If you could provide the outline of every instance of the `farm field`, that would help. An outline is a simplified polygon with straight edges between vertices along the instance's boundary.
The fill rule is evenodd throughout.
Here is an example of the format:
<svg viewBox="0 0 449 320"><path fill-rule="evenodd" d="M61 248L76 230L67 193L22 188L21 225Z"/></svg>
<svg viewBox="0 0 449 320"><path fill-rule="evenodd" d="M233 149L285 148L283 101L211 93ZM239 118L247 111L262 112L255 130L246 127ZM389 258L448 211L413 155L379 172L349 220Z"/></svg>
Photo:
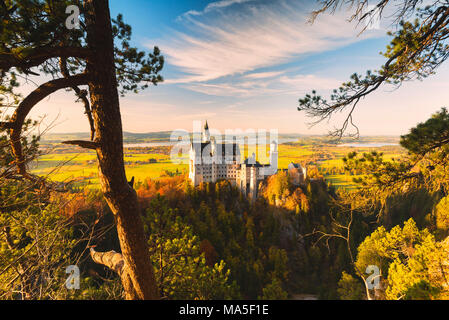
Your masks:
<svg viewBox="0 0 449 320"><path fill-rule="evenodd" d="M41 156L34 164L31 171L34 174L47 177L54 181L65 182L73 181L78 186L84 186L90 188L95 188L99 187L98 172L96 161L96 154L93 152L86 152L82 150L78 152L52 153ZM186 154L180 159L183 163L179 164L172 163L169 155L157 153L136 153L135 151L125 152L124 162L125 160L126 173L129 180L134 176L137 181L142 181L147 178L156 179L168 174L173 174L187 172L188 168Z"/></svg>
<svg viewBox="0 0 449 320"><path fill-rule="evenodd" d="M279 152L278 165L279 169L286 169L291 162L300 163L307 166L310 171L316 171L337 188L351 189L356 188L352 176L344 172L343 156L355 151L359 153L376 151L384 153L384 158L388 160L399 157L405 152L398 146L370 147L366 146L360 147L338 146L317 141L306 141L302 139L297 142L282 144L278 146ZM54 143L56 147L47 154L42 155L32 166L32 173L43 176L48 176L51 180L63 182L73 181L78 186L84 186L90 188L99 188L98 173L95 153L74 147L57 148L58 144ZM179 157L180 163L173 163L170 158L170 146L159 148L133 148L125 149L125 159L126 173L129 180L134 176L136 181L142 181L148 178L157 180L163 176L188 173L188 154L183 154ZM269 163L269 146L264 149L257 149L253 146L242 148L242 157L246 157L255 152L260 163Z"/></svg>

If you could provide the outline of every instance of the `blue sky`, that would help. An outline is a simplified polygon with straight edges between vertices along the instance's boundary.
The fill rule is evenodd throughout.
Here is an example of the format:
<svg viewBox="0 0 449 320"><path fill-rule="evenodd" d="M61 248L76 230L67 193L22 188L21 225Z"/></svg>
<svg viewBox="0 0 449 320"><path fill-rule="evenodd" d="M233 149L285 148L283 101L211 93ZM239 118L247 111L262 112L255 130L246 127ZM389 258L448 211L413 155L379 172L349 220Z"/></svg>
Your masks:
<svg viewBox="0 0 449 320"><path fill-rule="evenodd" d="M166 81L137 95L131 94L121 100L124 131L147 132L179 129L192 130L192 121L209 119L210 126L223 131L227 129L277 129L282 133L322 134L341 124L342 117L338 115L329 122L310 128L307 124L310 120L297 111L298 99L315 88L324 96L355 72L363 73L367 70L379 67L384 60L379 54L388 42L385 23L358 36L361 29L347 21L350 12L343 10L333 15L323 15L312 25L306 23L316 2L296 0L133 0L110 0L112 16L123 13L125 21L133 27L133 44L141 48L159 47L166 58L166 65L162 73ZM405 84L398 90L386 87L362 101L354 116L362 135L389 134L404 134L411 127L445 105L449 98L449 86L448 66L443 64L438 74L425 81ZM46 113L46 123L56 120L53 132L76 132L88 130L87 121L83 118L81 105L74 103L69 93L59 93L42 103L38 114Z"/></svg>

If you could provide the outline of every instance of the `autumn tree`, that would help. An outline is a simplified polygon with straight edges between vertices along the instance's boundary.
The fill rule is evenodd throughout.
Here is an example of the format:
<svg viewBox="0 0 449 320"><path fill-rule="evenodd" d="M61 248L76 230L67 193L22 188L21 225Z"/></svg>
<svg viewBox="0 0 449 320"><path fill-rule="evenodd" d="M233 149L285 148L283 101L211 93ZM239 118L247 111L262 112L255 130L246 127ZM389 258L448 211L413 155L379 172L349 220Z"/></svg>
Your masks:
<svg viewBox="0 0 449 320"><path fill-rule="evenodd" d="M378 296L389 300L408 299L440 299L446 297L448 284L445 276L448 267L447 256L447 240L440 242L436 242L434 237L427 229L419 230L412 218L403 224L403 227L397 225L388 232L384 227L380 227L374 232L359 246L356 264L359 268L366 268L369 264L378 266L381 276L381 284L378 289Z"/></svg>
<svg viewBox="0 0 449 320"><path fill-rule="evenodd" d="M287 300L288 296L288 293L282 288L282 284L281 281L276 278L273 278L272 282L265 287L263 289L263 293L261 297L258 298L261 300Z"/></svg>
<svg viewBox="0 0 449 320"><path fill-rule="evenodd" d="M23 180L16 176L10 147L8 141L8 137L0 130L0 142L2 146L0 150L0 288L0 299L46 299L50 297L61 297L65 288L64 283L65 278L64 269L74 242L69 237L70 232L69 221L58 214L59 206L55 203L49 203L50 193L46 190L41 188L38 182ZM33 160L38 154L38 136L27 137L23 136L21 143L27 152L27 161ZM34 123L28 120L23 126L23 132L29 132Z"/></svg>
<svg viewBox="0 0 449 320"><path fill-rule="evenodd" d="M344 271L343 271L340 279L338 283L338 287L337 291L341 300L359 300L363 299L363 290L360 281Z"/></svg>
<svg viewBox="0 0 449 320"><path fill-rule="evenodd" d="M159 297L142 223L141 212L135 191L126 178L123 157L123 142L119 98L119 93L136 92L162 80L159 74L163 66L163 58L157 48L148 55L130 45L131 27L124 22L121 15L111 20L108 0L63 1L37 0L9 0L0 2L0 103L4 110L1 128L8 130L9 138L17 174L29 180L39 179L27 171L27 153L22 144L22 128L31 110L40 102L56 91L70 89L77 100L81 101L91 129L91 141L69 141L65 143L95 150L97 154L101 187L107 202L115 216L121 249L121 267L112 266L120 275L128 299L155 299ZM21 83L32 79L43 82L24 98L18 91ZM79 16L70 16L65 12L70 4L73 12L73 4L80 12ZM94 256L97 262L106 263L97 252Z"/></svg>
<svg viewBox="0 0 449 320"><path fill-rule="evenodd" d="M445 196L447 197L442 198L435 208L435 213L436 227L440 230L447 234L447 232L449 229L449 196Z"/></svg>
<svg viewBox="0 0 449 320"><path fill-rule="evenodd" d="M76 263L80 258L78 254L71 257L71 253L77 244L88 239L81 237L75 240L71 237L73 230L73 222L59 214L60 203L45 203L46 199L45 194L38 195L35 188L25 182L10 183L0 186L0 203L2 203L2 213L0 217L0 299L30 300L53 299L66 299L71 297L70 291L65 287L66 276L65 271L68 266Z"/></svg>

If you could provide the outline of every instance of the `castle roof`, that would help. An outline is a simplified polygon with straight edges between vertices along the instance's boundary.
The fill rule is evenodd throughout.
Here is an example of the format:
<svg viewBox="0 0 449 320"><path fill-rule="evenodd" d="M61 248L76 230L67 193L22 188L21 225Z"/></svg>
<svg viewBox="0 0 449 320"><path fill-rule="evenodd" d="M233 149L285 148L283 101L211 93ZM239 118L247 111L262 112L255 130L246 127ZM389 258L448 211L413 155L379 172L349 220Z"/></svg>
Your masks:
<svg viewBox="0 0 449 320"><path fill-rule="evenodd" d="M225 143L223 144L217 144L216 147L216 152L222 156L235 156L240 155L240 151L239 146L238 144ZM209 147L211 152L212 150L211 142L203 142L201 143L193 143L192 146L196 153L202 152L200 153L203 154L204 149L208 147Z"/></svg>
<svg viewBox="0 0 449 320"><path fill-rule="evenodd" d="M248 167L263 167L263 165L262 165L257 161L250 163L249 158L247 158L244 162L244 164Z"/></svg>

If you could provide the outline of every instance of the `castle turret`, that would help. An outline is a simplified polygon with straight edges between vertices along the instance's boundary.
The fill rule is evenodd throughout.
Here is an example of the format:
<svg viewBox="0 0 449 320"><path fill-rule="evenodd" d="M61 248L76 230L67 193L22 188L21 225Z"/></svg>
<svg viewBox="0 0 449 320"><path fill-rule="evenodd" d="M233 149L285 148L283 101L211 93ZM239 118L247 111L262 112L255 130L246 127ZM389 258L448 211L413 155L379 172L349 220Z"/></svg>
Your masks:
<svg viewBox="0 0 449 320"><path fill-rule="evenodd" d="M277 142L273 140L270 145L270 153L275 153L273 152L277 153L278 151L278 149Z"/></svg>
<svg viewBox="0 0 449 320"><path fill-rule="evenodd" d="M217 158L217 146L215 138L213 137L211 140L211 155L213 155L214 159Z"/></svg>
<svg viewBox="0 0 449 320"><path fill-rule="evenodd" d="M272 175L277 173L278 167L278 146L276 142L277 141L272 141L272 142L270 145L270 164L269 168L266 169L265 174L266 175Z"/></svg>
<svg viewBox="0 0 449 320"><path fill-rule="evenodd" d="M203 137L203 143L211 142L210 141L210 134L208 124L206 119L206 123L204 128Z"/></svg>
<svg viewBox="0 0 449 320"><path fill-rule="evenodd" d="M191 146L189 154L190 159L189 160L189 177L193 186L194 186L198 185L198 181L197 176L198 172L197 171L197 165L201 163L200 158L198 159L195 148L195 144L191 142Z"/></svg>
<svg viewBox="0 0 449 320"><path fill-rule="evenodd" d="M249 188L250 186L249 194L248 194L252 202L254 202L257 197L257 167L253 166L250 169L250 177Z"/></svg>

